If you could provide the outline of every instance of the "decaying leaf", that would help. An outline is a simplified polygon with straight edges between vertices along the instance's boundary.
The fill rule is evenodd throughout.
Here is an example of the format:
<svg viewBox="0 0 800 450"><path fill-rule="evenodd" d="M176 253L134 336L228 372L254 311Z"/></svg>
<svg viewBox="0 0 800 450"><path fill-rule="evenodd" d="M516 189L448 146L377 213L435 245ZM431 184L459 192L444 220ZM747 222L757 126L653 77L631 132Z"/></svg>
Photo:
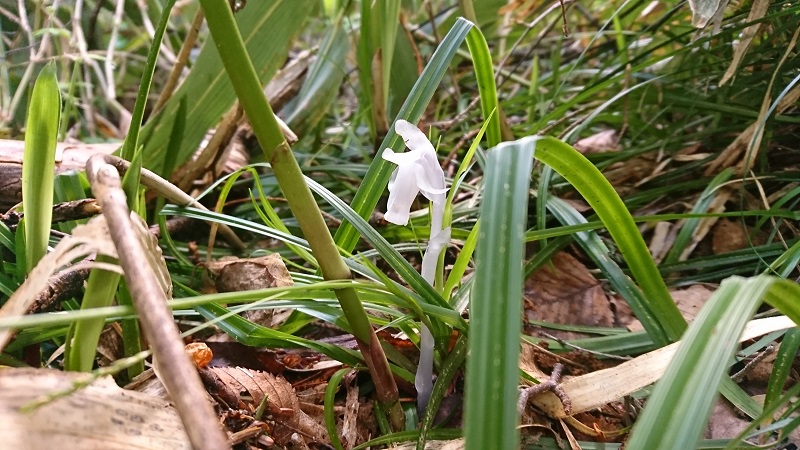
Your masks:
<svg viewBox="0 0 800 450"><path fill-rule="evenodd" d="M593 409L617 400L655 382L662 376L679 346L678 342L645 354L612 368L600 370L584 375L565 380L561 386L571 400L571 413L575 414ZM795 323L786 316L779 316L750 321L737 341L742 342L775 331L794 327ZM532 402L543 411L554 418L562 418L567 416L559 398L549 391L532 398Z"/></svg>
<svg viewBox="0 0 800 450"><path fill-rule="evenodd" d="M200 375L209 392L230 408L254 412L265 402L265 416L262 420L268 420L272 425L272 437L278 444L285 445L294 433L299 433L308 441L328 443L327 431L322 426L300 409L300 404L293 387L283 377L276 377L266 372L255 371L239 367L212 367L200 370Z"/></svg>
<svg viewBox="0 0 800 450"><path fill-rule="evenodd" d="M214 281L216 289L220 292L235 292L285 286L291 286L293 282L291 277L279 254L274 253L264 257L254 258L244 258L228 257L212 262L206 263L206 268L210 278Z"/></svg>
<svg viewBox="0 0 800 450"><path fill-rule="evenodd" d="M761 245L764 239L760 236L747 236L752 230L744 227L740 221L736 220L720 219L713 228L712 237L712 252L715 254L723 254L757 245Z"/></svg>
<svg viewBox="0 0 800 450"><path fill-rule="evenodd" d="M25 281L13 294L0 310L0 317L10 317L23 315L27 313L33 304L38 294L47 287L50 276L60 271L77 270L88 267L99 267L113 272L122 273L118 265L94 262L90 263L86 262L70 265L73 261L80 260L92 254L102 254L113 258L117 258L116 248L111 240L105 217L99 216L90 220L87 224L78 226L74 229L73 234L62 239L53 251L47 254L36 266ZM13 330L0 330L0 350L3 349L13 335Z"/></svg>
<svg viewBox="0 0 800 450"><path fill-rule="evenodd" d="M0 370L0 436L4 436L0 447L9 449L48 450L59 448L101 449L105 450L116 449L191 449L190 444L179 416L168 402L148 395L119 388L110 377L102 378L80 390L42 405L31 412L21 412L20 408L46 397L69 389L77 382L84 380L89 374L41 369L7 369Z"/></svg>
<svg viewBox="0 0 800 450"><path fill-rule="evenodd" d="M619 137L615 130L604 130L585 138L578 140L573 146L575 149L584 154L601 153L615 151L619 150Z"/></svg>
<svg viewBox="0 0 800 450"><path fill-rule="evenodd" d="M742 31L739 41L735 43L733 57L730 65L720 82L718 86L722 86L735 75L744 55L747 51L753 39L764 24L758 23L749 26ZM763 18L769 8L770 0L755 0L752 5L746 22L753 22Z"/></svg>
<svg viewBox="0 0 800 450"><path fill-rule="evenodd" d="M702 307L711 296L713 291L702 285L697 284L685 289L671 289L670 294L675 302L684 319L690 322L696 317ZM627 325L627 328L632 331L638 331L643 330L641 323L636 319Z"/></svg>
<svg viewBox="0 0 800 450"><path fill-rule="evenodd" d="M610 327L615 326L615 318L608 299L599 281L595 279L584 265L574 257L565 252L559 252L552 258L552 264L545 265L532 274L525 283L526 319L562 324ZM580 336L574 333L552 331L551 333L563 339L570 339Z"/></svg>
<svg viewBox="0 0 800 450"><path fill-rule="evenodd" d="M274 253L267 256L255 258L248 258L226 257L205 264L207 274L214 283L215 289L219 292L235 292L293 285L293 280L280 255ZM276 310L268 309L245 311L243 316L255 323L269 327L273 325L273 319Z"/></svg>
<svg viewBox="0 0 800 450"><path fill-rule="evenodd" d="M702 28L706 26L711 19L715 17L719 11L724 9L728 2L728 0L689 0L689 4L692 11L692 22L695 27Z"/></svg>

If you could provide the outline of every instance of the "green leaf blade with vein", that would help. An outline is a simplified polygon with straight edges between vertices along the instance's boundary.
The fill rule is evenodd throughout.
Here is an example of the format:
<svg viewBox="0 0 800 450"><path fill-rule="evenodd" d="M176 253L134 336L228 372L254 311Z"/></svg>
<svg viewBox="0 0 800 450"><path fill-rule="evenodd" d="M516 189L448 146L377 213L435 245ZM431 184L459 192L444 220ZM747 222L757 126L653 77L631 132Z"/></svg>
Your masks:
<svg viewBox="0 0 800 450"><path fill-rule="evenodd" d="M22 175L23 207L25 213L24 232L26 246L25 261L26 272L30 272L46 253L49 239L52 216L55 156L61 108L61 97L56 76L55 65L51 62L44 67L39 74L35 83L27 118L27 129L25 136L23 171Z"/></svg>
<svg viewBox="0 0 800 450"><path fill-rule="evenodd" d="M177 112L179 100L183 95L192 100L187 111L184 138L177 160L179 165L193 154L209 128L213 128L221 116L233 103L236 97L232 86L229 81L212 39L208 39L190 73L163 110L150 120L142 130L141 141L145 147L144 166L156 172L161 172L173 117ZM287 54L291 38L302 30L302 26L316 2L312 0L263 0L256 2L249 2L244 9L237 14L237 23L261 82L264 83L271 78L283 62Z"/></svg>
<svg viewBox="0 0 800 450"><path fill-rule="evenodd" d="M467 362L467 383L465 387L465 430L467 450L493 448L513 449L519 446L517 407L519 370L518 366L523 276L522 265L525 247L523 243L526 219L533 153L536 145L535 138L526 138L513 142L502 144L489 152L481 213L482 221L476 251L475 283L472 292L470 308L471 327L469 344L470 356Z"/></svg>

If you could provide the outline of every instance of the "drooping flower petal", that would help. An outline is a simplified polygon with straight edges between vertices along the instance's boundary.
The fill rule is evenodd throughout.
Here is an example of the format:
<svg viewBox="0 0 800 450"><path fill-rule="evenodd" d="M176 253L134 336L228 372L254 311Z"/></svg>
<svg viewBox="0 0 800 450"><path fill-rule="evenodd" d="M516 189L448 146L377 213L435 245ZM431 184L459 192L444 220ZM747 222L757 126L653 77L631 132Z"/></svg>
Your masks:
<svg viewBox="0 0 800 450"><path fill-rule="evenodd" d="M387 211L384 216L386 221L399 225L407 225L411 207L419 191L416 184L416 164L409 165L400 165L393 173L389 188L390 192L387 207Z"/></svg>
<svg viewBox="0 0 800 450"><path fill-rule="evenodd" d="M414 125L407 121L402 119L398 119L395 124L395 130L404 140L407 147L412 151L419 150L429 150L433 153L435 153L435 149L428 139L425 134Z"/></svg>
<svg viewBox="0 0 800 450"><path fill-rule="evenodd" d="M435 204L444 204L446 191L444 173L439 165L434 147L417 127L402 119L395 122L395 130L404 140L410 151L403 153L396 153L387 148L382 152L382 158L399 166L394 173L389 185L390 192L388 210L384 217L387 221L400 225L406 225L413 201L417 194L421 191L423 195Z"/></svg>

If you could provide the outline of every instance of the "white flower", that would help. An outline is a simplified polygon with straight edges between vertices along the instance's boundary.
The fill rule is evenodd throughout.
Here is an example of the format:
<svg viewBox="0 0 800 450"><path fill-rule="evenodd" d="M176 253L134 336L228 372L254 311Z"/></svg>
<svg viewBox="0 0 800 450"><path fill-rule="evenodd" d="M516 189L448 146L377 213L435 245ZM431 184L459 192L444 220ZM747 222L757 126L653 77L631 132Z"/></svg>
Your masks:
<svg viewBox="0 0 800 450"><path fill-rule="evenodd" d="M435 149L425 135L414 125L400 118L395 124L395 130L404 140L410 151L403 153L396 153L388 148L383 151L382 158L399 166L392 175L388 186L390 193L388 201L388 209L384 217L389 222L400 225L407 225L411 207L419 191L436 206L444 205L446 192L444 174L437 160Z"/></svg>

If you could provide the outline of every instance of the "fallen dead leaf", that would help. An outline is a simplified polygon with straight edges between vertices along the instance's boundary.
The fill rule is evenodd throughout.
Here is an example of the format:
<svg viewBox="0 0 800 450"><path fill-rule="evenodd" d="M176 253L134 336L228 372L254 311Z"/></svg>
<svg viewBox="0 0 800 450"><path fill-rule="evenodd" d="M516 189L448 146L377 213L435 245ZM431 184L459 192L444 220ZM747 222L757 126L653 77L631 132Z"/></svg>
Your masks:
<svg viewBox="0 0 800 450"><path fill-rule="evenodd" d="M301 410L299 401L291 384L282 377L276 377L268 373L237 367L211 367L200 370L200 375L209 392L233 410L244 410L254 413L262 403L266 400L265 417L272 425L272 437L276 443L283 445L289 442L293 434L299 433L309 442L328 442L327 432L322 426Z"/></svg>
<svg viewBox="0 0 800 450"><path fill-rule="evenodd" d="M42 369L7 369L0 369L0 446L7 449L50 450L56 448L102 449L192 449L177 412L168 402L148 395L119 388L110 377L101 378L88 386L61 398L53 400L28 413L20 413L20 408L44 397L68 390L76 383L84 381L89 374Z"/></svg>
<svg viewBox="0 0 800 450"><path fill-rule="evenodd" d="M685 289L671 289L670 293L681 314L687 321L691 322L699 312L702 307L714 292L706 287L698 284ZM638 331L643 330L641 323L637 320L628 323L627 328L631 331Z"/></svg>
<svg viewBox="0 0 800 450"><path fill-rule="evenodd" d="M294 285L293 280L280 255L274 253L264 257L252 258L225 257L219 260L205 263L206 273L213 282L217 292L236 292ZM244 317L258 324L268 327L273 326L274 310L270 309L261 309L244 312Z"/></svg>
<svg viewBox="0 0 800 450"><path fill-rule="evenodd" d="M748 235L749 230L745 229L744 225L740 221L724 219L720 219L713 228L712 237L712 250L714 254L722 254L750 247L752 245L758 245L763 241L758 236L750 237Z"/></svg>
<svg viewBox="0 0 800 450"><path fill-rule="evenodd" d="M585 138L578 140L573 146L575 149L584 154L600 153L618 151L619 149L619 138L615 130L604 130Z"/></svg>
<svg viewBox="0 0 800 450"><path fill-rule="evenodd" d="M595 279L584 265L574 257L565 252L559 252L552 258L552 264L545 265L533 273L526 282L524 296L526 303L526 319L561 324L610 327L615 326L615 318L609 301L599 281ZM570 339L583 336L575 333L550 330L549 333L563 339Z"/></svg>
<svg viewBox="0 0 800 450"><path fill-rule="evenodd" d="M246 258L226 257L216 261L209 262L205 264L209 276L214 282L215 286L219 292L235 292L293 285L292 279L280 255L274 253L264 257L254 258Z"/></svg>

